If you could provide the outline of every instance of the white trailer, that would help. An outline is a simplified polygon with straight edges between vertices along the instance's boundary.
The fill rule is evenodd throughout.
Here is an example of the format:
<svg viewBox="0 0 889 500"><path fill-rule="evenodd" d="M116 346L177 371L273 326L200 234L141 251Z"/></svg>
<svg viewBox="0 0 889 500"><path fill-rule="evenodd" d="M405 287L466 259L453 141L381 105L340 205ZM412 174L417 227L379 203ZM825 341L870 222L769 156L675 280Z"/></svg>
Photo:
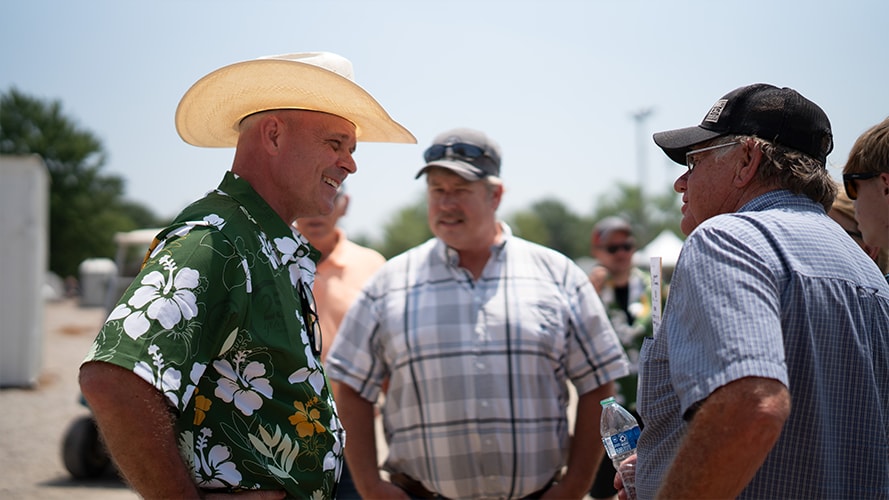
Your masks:
<svg viewBox="0 0 889 500"><path fill-rule="evenodd" d="M0 155L0 291L0 377L0 387L35 385L42 367L43 347L44 286L47 280L48 269L49 207L49 171L40 156L16 156Z"/></svg>

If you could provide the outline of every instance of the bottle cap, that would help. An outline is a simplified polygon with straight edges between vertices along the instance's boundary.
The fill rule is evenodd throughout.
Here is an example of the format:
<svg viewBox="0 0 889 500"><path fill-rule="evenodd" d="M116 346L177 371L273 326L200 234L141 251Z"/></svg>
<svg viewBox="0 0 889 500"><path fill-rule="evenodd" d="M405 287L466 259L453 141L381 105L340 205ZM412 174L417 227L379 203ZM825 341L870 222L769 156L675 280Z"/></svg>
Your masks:
<svg viewBox="0 0 889 500"><path fill-rule="evenodd" d="M609 397L600 401L600 405L605 406L616 401L614 397Z"/></svg>

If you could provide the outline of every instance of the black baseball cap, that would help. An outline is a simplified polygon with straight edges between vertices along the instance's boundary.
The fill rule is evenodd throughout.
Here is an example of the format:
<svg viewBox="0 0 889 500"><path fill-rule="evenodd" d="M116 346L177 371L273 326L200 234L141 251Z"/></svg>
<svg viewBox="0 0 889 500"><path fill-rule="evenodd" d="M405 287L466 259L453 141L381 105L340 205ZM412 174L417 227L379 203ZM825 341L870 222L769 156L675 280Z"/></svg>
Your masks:
<svg viewBox="0 0 889 500"><path fill-rule="evenodd" d="M424 153L424 159L427 163L414 177L418 178L432 167L441 167L452 171L467 180L474 181L490 176L500 177L501 154L499 145L482 132L477 130L466 128L457 128L442 133L435 137L432 144Z"/></svg>
<svg viewBox="0 0 889 500"><path fill-rule="evenodd" d="M833 148L832 132L828 117L820 107L792 89L759 83L738 88L725 95L713 105L698 126L655 133L653 137L655 143L675 162L685 165L687 152L696 144L724 135L751 135L799 151L826 165L826 158Z"/></svg>

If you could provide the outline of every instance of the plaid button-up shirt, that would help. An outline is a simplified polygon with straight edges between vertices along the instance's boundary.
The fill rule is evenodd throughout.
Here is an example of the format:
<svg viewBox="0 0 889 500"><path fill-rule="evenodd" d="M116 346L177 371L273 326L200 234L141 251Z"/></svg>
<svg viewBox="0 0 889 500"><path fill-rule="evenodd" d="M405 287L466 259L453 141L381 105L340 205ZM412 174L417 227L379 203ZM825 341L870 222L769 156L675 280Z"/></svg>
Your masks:
<svg viewBox="0 0 889 500"><path fill-rule="evenodd" d="M376 401L385 380L390 381L382 411L389 452L384 468L419 479L427 488L450 498L521 497L542 488L566 462L569 440L567 412L569 380L581 395L628 373L626 357L591 284L583 271L563 254L512 236L504 223L504 241L496 247L478 281L458 265L457 253L435 238L389 261L372 279L347 314L327 359L329 378L348 384L369 401Z"/></svg>

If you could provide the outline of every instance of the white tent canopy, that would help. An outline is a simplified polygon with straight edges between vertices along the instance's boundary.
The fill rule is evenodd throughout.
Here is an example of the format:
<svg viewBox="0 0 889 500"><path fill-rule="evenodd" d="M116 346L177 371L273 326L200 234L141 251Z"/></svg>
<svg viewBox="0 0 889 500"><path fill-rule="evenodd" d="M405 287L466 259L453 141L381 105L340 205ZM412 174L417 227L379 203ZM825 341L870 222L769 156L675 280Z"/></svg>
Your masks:
<svg viewBox="0 0 889 500"><path fill-rule="evenodd" d="M649 267L651 257L662 257L662 266L670 268L675 267L684 241L679 238L670 230L664 230L644 248L640 249L634 254L633 259L634 264L640 267Z"/></svg>

